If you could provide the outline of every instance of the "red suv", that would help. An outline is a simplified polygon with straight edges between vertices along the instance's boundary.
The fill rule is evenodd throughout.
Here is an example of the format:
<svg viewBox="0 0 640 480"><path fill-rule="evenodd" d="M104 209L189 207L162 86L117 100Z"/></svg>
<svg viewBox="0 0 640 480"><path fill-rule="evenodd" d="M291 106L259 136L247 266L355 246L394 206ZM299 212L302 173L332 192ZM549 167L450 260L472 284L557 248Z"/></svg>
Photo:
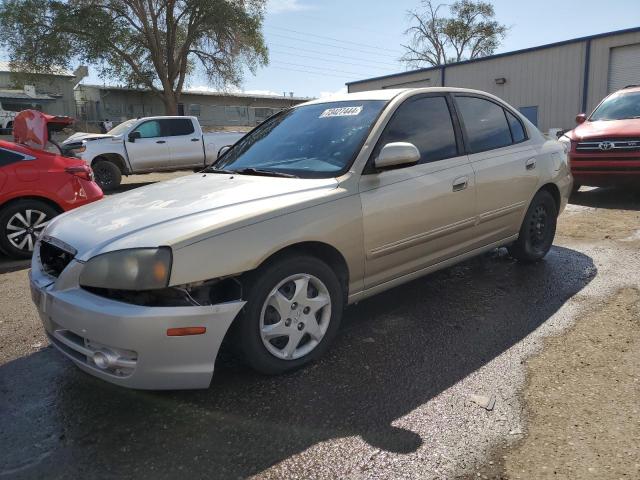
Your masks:
<svg viewBox="0 0 640 480"><path fill-rule="evenodd" d="M640 86L629 86L606 97L588 117L584 114L577 115L576 121L579 125L560 139L571 143L569 155L575 190L581 185L596 186L631 185L640 185Z"/></svg>
<svg viewBox="0 0 640 480"><path fill-rule="evenodd" d="M14 136L17 143L0 140L0 251L12 257L27 258L31 256L35 241L50 219L62 212L101 199L103 194L99 186L94 182L91 169L80 159L65 157L54 151L57 147L48 140L49 132L68 124L70 119L50 116L34 111L23 111L16 117L14 125ZM44 150L48 147L54 152Z"/></svg>

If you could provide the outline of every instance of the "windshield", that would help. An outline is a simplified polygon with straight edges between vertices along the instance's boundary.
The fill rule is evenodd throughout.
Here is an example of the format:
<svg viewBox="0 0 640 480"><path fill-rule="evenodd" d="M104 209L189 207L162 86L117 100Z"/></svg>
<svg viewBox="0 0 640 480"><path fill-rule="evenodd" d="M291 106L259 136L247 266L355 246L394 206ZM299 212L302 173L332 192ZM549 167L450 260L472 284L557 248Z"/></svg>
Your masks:
<svg viewBox="0 0 640 480"><path fill-rule="evenodd" d="M299 107L285 111L271 118L255 129L233 146L212 168L222 170L253 174L257 171L293 175L304 178L320 178L336 176L345 172L350 167L366 138L375 121L385 105L386 101L349 101L347 102L330 102Z"/></svg>
<svg viewBox="0 0 640 480"><path fill-rule="evenodd" d="M112 135L120 135L124 133L132 126L137 122L137 119L132 119L124 122L118 125L107 132L107 134Z"/></svg>
<svg viewBox="0 0 640 480"><path fill-rule="evenodd" d="M589 120L594 121L619 120L626 119L640 118L640 92L628 92L615 94L603 101L601 105L594 111Z"/></svg>

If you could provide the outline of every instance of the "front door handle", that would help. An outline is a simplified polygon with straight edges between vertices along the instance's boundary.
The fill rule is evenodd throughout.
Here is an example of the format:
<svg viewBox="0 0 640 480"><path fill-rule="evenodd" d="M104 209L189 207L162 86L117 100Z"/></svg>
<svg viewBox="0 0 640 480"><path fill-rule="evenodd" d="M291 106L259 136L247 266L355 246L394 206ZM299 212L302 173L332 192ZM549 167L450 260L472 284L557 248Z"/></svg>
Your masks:
<svg viewBox="0 0 640 480"><path fill-rule="evenodd" d="M164 140L159 140L155 142L158 144L163 144L167 142Z"/></svg>
<svg viewBox="0 0 640 480"><path fill-rule="evenodd" d="M197 142L201 140L198 138L193 138L189 141L193 142Z"/></svg>
<svg viewBox="0 0 640 480"><path fill-rule="evenodd" d="M463 190L467 188L468 184L468 178L467 176L463 176L458 178L454 180L452 190L455 192Z"/></svg>
<svg viewBox="0 0 640 480"><path fill-rule="evenodd" d="M536 168L536 160L535 158L531 158L527 160L526 165L526 169L528 170L532 170Z"/></svg>

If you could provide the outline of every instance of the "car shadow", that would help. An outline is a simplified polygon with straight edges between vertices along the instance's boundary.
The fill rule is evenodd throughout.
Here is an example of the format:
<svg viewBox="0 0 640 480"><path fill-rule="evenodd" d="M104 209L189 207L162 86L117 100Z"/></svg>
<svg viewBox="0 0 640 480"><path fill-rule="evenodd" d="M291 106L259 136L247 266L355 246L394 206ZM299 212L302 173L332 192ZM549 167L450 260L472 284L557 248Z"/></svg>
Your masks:
<svg viewBox="0 0 640 480"><path fill-rule="evenodd" d="M533 265L517 264L501 249L373 297L346 310L340 335L326 356L314 365L280 377L259 376L229 358L218 362L211 387L204 391L148 392L120 389L81 372L50 347L0 367L0 449L0 473L16 478L74 478L79 476L117 478L246 478L323 441L355 435L383 451L412 453L425 443L436 443L438 438L423 438L411 430L392 426L396 420L413 411L510 348L541 326L598 273L591 258L573 250L555 246L545 260Z"/></svg>
<svg viewBox="0 0 640 480"><path fill-rule="evenodd" d="M592 188L590 189L582 187L580 191L573 193L570 199L571 204L579 205L589 207L611 209L629 210L640 211L640 188L636 187L620 188L608 187Z"/></svg>
<svg viewBox="0 0 640 480"><path fill-rule="evenodd" d="M147 181L145 182L140 182L124 183L113 189L106 191L104 195L109 195L126 192L134 189L157 183L157 181Z"/></svg>
<svg viewBox="0 0 640 480"><path fill-rule="evenodd" d="M14 259L6 256L0 252L0 274L12 272L29 268L31 263L31 259Z"/></svg>

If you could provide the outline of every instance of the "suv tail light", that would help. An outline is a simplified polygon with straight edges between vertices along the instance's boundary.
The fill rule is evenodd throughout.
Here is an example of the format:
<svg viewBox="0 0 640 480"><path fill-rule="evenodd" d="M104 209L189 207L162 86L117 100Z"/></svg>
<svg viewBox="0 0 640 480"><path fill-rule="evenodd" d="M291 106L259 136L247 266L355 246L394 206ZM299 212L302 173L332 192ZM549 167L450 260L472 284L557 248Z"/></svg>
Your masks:
<svg viewBox="0 0 640 480"><path fill-rule="evenodd" d="M92 170L88 165L80 165L78 166L74 166L65 168L65 171L70 174L81 178L88 181L94 181L94 176Z"/></svg>

